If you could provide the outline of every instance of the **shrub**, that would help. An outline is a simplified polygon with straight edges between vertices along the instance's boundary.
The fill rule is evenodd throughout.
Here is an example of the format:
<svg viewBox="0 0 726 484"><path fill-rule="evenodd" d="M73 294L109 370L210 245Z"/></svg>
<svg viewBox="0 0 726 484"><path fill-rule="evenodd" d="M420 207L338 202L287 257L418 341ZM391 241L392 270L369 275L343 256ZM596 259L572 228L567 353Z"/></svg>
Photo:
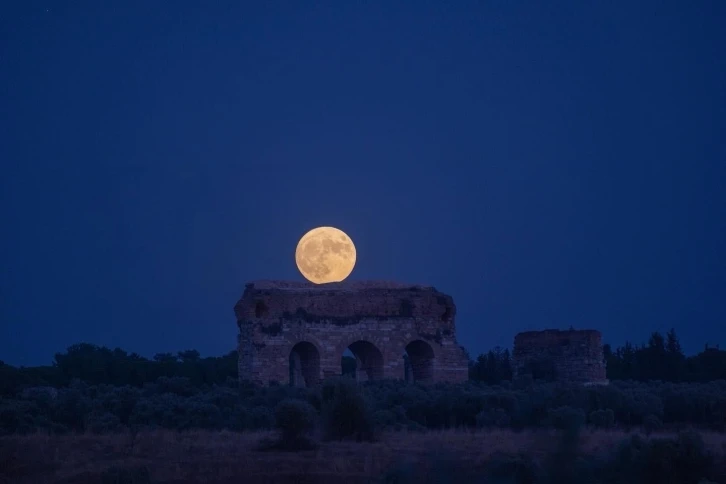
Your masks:
<svg viewBox="0 0 726 484"><path fill-rule="evenodd" d="M226 414L224 428L235 431L242 431L246 429L246 410L241 404L237 404Z"/></svg>
<svg viewBox="0 0 726 484"><path fill-rule="evenodd" d="M54 403L53 412L53 420L58 423L67 427L75 431L82 431L84 428L84 423L91 409L91 401L86 394L84 385L75 385L58 392L58 396Z"/></svg>
<svg viewBox="0 0 726 484"><path fill-rule="evenodd" d="M392 381L373 381L357 385L349 378L344 383L330 382L308 389L285 386L263 387L246 383L232 386L207 385L199 375L163 377L153 380L142 374L143 386L118 386L77 382L55 390L44 387L30 387L18 392L19 397L3 399L0 403L0 433L26 433L41 429L57 432L92 430L97 431L112 430L116 418L121 426L180 429L203 428L207 429L266 430L275 428L274 407L287 398L306 400L324 417L322 429L332 435L362 438L374 428L417 429L492 427L507 426L516 430L547 425L563 428L565 419L584 411L588 422L597 428L609 428L616 422L625 427L639 426L650 433L665 425L693 424L714 429L726 428L726 381L695 383L677 383L616 381L606 386L585 387L560 383L530 382L525 388L514 384L508 389L476 383L421 385ZM336 412L345 412L345 416L337 416ZM342 424L336 431L336 421Z"/></svg>
<svg viewBox="0 0 726 484"><path fill-rule="evenodd" d="M589 416L589 420L592 425L598 428L603 428L605 429L613 427L615 422L615 418L613 410L609 409L602 410L597 410L590 412Z"/></svg>
<svg viewBox="0 0 726 484"><path fill-rule="evenodd" d="M279 443L282 448L293 450L310 447L311 443L308 438L309 433L315 428L316 414L315 409L307 402L298 400L288 399L277 405L275 412L275 419L276 427L280 433L280 439Z"/></svg>
<svg viewBox="0 0 726 484"><path fill-rule="evenodd" d="M271 429L274 423L274 417L268 407L258 406L250 409L245 414L245 428L253 430Z"/></svg>
<svg viewBox="0 0 726 484"><path fill-rule="evenodd" d="M399 422L395 414L390 410L377 410L373 415L374 421L376 426L380 428L387 428L394 427Z"/></svg>
<svg viewBox="0 0 726 484"><path fill-rule="evenodd" d="M15 400L4 400L0 399L0 434L29 433L34 430L36 422L34 416L38 411L37 405L33 402L29 401Z"/></svg>
<svg viewBox="0 0 726 484"><path fill-rule="evenodd" d="M706 449L703 441L699 434L692 432L684 432L673 438L653 439L649 441L638 436L633 436L621 443L608 471L611 475L611 479L621 482L668 482L673 483L696 484L703 479L710 480L718 479L717 472L714 463L714 456Z"/></svg>
<svg viewBox="0 0 726 484"><path fill-rule="evenodd" d="M498 408L489 408L481 411L476 417L477 427L483 427L487 428L496 427L508 427L511 421L510 417L504 409Z"/></svg>
<svg viewBox="0 0 726 484"><path fill-rule="evenodd" d="M650 435L651 433L659 431L662 427L662 423L660 419L654 415L650 414L645 416L643 420L643 427L647 435Z"/></svg>
<svg viewBox="0 0 726 484"><path fill-rule="evenodd" d="M103 409L112 413L118 417L121 424L127 425L130 418L133 413L134 407L141 397L141 392L136 388L125 386L126 387L109 388L102 394L96 397L97 402L96 405L100 405Z"/></svg>
<svg viewBox="0 0 726 484"><path fill-rule="evenodd" d="M525 374L527 373L519 375L514 378L510 387L516 390L527 390L532 388L534 384L534 379L531 374Z"/></svg>
<svg viewBox="0 0 726 484"><path fill-rule="evenodd" d="M199 392L199 389L194 387L190 379L185 377L169 377L161 376L155 381L156 391L160 393L171 393L179 396L186 397L194 395Z"/></svg>
<svg viewBox="0 0 726 484"><path fill-rule="evenodd" d="M544 467L551 482L559 484L574 484L583 471L583 460L579 450L580 431L585 419L584 410L570 407L560 407L552 412L550 417L556 427L562 429L560 439L552 453L545 460Z"/></svg>
<svg viewBox="0 0 726 484"><path fill-rule="evenodd" d="M216 405L204 402L197 399L186 399L183 404L182 409L184 413L184 417L177 425L178 428L188 429L193 428L216 429L221 429L223 425L223 421L221 413L219 409Z"/></svg>
<svg viewBox="0 0 726 484"><path fill-rule="evenodd" d="M360 441L373 441L375 436L375 428L373 419L367 404L355 382L348 379L340 379L329 381L324 384L322 391L322 397L324 432L325 438L331 440L340 440L350 438Z"/></svg>
<svg viewBox="0 0 726 484"><path fill-rule="evenodd" d="M519 484L533 484L538 482L538 478L541 474L541 470L531 456L522 453L516 454L510 454L497 452L492 455L487 464L486 472L488 478L495 482L509 482Z"/></svg>
<svg viewBox="0 0 726 484"><path fill-rule="evenodd" d="M93 413L88 416L85 425L86 429L96 433L108 433L120 430L120 422L117 416L106 411L105 413Z"/></svg>
<svg viewBox="0 0 726 484"><path fill-rule="evenodd" d="M672 474L663 476L664 480L675 477L675 482L696 482L702 478L710 477L713 470L714 456L707 450L700 434L692 431L681 432L675 439L657 439L651 442L651 457L653 468L662 469L666 467L668 462L672 467Z"/></svg>
<svg viewBox="0 0 726 484"><path fill-rule="evenodd" d="M567 406L562 406L549 411L549 418L552 425L556 428L566 430L581 427L585 421L585 414L583 410L578 408L574 408Z"/></svg>

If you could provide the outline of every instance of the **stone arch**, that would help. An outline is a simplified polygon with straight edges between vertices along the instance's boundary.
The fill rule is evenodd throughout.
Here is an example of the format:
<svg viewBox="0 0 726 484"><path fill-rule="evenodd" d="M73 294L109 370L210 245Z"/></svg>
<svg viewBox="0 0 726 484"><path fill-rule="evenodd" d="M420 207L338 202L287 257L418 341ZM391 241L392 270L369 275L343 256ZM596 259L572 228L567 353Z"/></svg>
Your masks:
<svg viewBox="0 0 726 484"><path fill-rule="evenodd" d="M436 354L434 348L428 343L420 339L409 342L405 347L405 351L408 356L408 364L405 369L404 379L417 382L433 381L435 368Z"/></svg>
<svg viewBox="0 0 726 484"><path fill-rule="evenodd" d="M325 358L325 351L326 345L318 338L313 334L307 331L291 331L283 334L282 338L287 346L287 352L291 351L293 346L301 342L310 342L315 346L321 356L321 360Z"/></svg>
<svg viewBox="0 0 726 484"><path fill-rule="evenodd" d="M300 341L293 345L289 352L289 381L291 386L300 386L309 387L317 384L320 380L321 366L320 362L321 358L320 351L316 345L308 341Z"/></svg>
<svg viewBox="0 0 726 484"><path fill-rule="evenodd" d="M393 344L389 342L386 342L374 335L374 333L363 331L359 331L345 336L335 348L335 356L339 359L350 345L360 340L370 342L383 354L385 364L386 357L389 353L389 350L392 349Z"/></svg>
<svg viewBox="0 0 726 484"><path fill-rule="evenodd" d="M365 337L349 339L347 345L341 347L337 353L339 355L338 362L346 349L350 349L356 359L356 380L361 381L379 380L385 377L385 362L384 353L381 347Z"/></svg>

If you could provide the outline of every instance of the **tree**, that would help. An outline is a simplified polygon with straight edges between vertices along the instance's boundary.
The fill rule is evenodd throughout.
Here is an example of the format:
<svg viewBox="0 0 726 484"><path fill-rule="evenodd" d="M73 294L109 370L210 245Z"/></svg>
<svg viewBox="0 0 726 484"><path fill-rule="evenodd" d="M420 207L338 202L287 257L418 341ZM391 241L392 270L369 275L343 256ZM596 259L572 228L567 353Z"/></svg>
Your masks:
<svg viewBox="0 0 726 484"><path fill-rule="evenodd" d="M656 352L665 352L665 341L662 335L658 332L653 332L650 337L648 344L648 348Z"/></svg>
<svg viewBox="0 0 726 484"><path fill-rule="evenodd" d="M499 384L503 381L510 381L512 377L511 359L509 350L496 347L485 355L481 353L475 362L470 362L470 366L469 373L472 380L485 382L491 385Z"/></svg>
<svg viewBox="0 0 726 484"><path fill-rule="evenodd" d="M178 361L177 357L170 353L156 353L153 358L155 362L160 363L175 363Z"/></svg>
<svg viewBox="0 0 726 484"><path fill-rule="evenodd" d="M666 336L666 351L671 354L676 355L683 356L683 355L680 343L673 327L668 332Z"/></svg>
<svg viewBox="0 0 726 484"><path fill-rule="evenodd" d="M197 363L200 359L200 353L196 350L184 350L186 351L181 351L177 353L178 360L179 360L183 363Z"/></svg>
<svg viewBox="0 0 726 484"><path fill-rule="evenodd" d="M666 379L670 381L683 381L685 370L685 356L682 351L680 343L674 329L672 327L666 336L666 359L667 363L666 370Z"/></svg>

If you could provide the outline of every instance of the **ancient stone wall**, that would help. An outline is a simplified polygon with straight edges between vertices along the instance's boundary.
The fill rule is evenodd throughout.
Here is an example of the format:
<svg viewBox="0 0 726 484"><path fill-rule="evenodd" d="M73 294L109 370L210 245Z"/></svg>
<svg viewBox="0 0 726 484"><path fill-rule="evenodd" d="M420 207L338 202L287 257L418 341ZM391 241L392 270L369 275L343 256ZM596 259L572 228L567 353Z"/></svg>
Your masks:
<svg viewBox="0 0 726 484"><path fill-rule="evenodd" d="M607 383L606 374L606 366L603 353L601 332L593 330L546 330L519 333L515 336L513 356L513 369L516 378L529 373L536 377L566 381L589 383Z"/></svg>
<svg viewBox="0 0 726 484"><path fill-rule="evenodd" d="M468 377L468 362L465 352L455 339L455 306L452 298L429 286L399 284L388 282L348 282L320 285L308 283L280 281L260 281L247 284L243 295L234 308L239 328L239 378L262 383L273 381L298 385L314 385L324 378L341 375L341 356L349 348L356 358L358 379L405 378L404 353L408 354L411 376L418 381L465 381Z"/></svg>

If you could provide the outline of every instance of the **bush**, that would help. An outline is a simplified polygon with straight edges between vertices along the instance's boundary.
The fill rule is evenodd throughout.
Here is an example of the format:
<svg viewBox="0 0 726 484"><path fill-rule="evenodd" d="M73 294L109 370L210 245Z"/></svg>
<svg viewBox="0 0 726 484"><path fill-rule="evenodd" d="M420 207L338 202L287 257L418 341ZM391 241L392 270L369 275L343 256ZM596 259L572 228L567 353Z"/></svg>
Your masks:
<svg viewBox="0 0 726 484"><path fill-rule="evenodd" d="M280 446L285 449L296 450L303 448L309 448L311 443L308 437L310 432L315 428L316 414L314 407L305 401L287 399L276 406L275 413L275 419L276 427L280 433Z"/></svg>
<svg viewBox="0 0 726 484"><path fill-rule="evenodd" d="M0 435L5 434L22 433L20 434L30 433L36 428L36 420L34 416L38 411L37 405L33 402L29 401L15 400L4 400L0 399Z"/></svg>
<svg viewBox="0 0 726 484"><path fill-rule="evenodd" d="M550 417L557 428L562 429L560 439L553 451L545 460L544 467L549 477L550 482L561 484L575 484L583 472L583 461L580 451L580 431L585 419L584 410L570 407L561 407L554 410Z"/></svg>
<svg viewBox="0 0 726 484"><path fill-rule="evenodd" d="M651 459L655 469L664 469L669 462L672 467L672 473L664 476L664 480L675 477L675 482L696 482L703 478L709 477L713 470L714 456L707 450L700 434L692 431L686 431L679 434L676 439L657 439L651 442Z"/></svg>
<svg viewBox="0 0 726 484"><path fill-rule="evenodd" d="M611 479L621 482L667 482L677 484L696 484L703 480L712 480L719 479L718 472L714 464L714 456L706 449L703 441L699 434L692 432L680 433L676 438L647 440L636 435L624 441L620 446L608 469Z"/></svg>
<svg viewBox="0 0 726 484"><path fill-rule="evenodd" d="M646 416L643 420L643 427L647 436L654 432L661 430L662 426L662 421L656 416L651 414Z"/></svg>
<svg viewBox="0 0 726 484"><path fill-rule="evenodd" d="M414 385L388 380L358 384L347 377L343 382L328 381L314 388L268 387L232 382L232 386L200 384L196 376L173 376L147 381L150 377L144 376L144 386L115 386L111 384L89 384L77 381L56 390L45 387L30 387L0 401L0 433L26 433L41 429L54 432L113 431L117 425L136 427L183 429L269 430L275 427L274 407L288 398L308 401L324 419L322 429L331 438L370 439L375 428L424 430L445 428L508 427L518 430L546 425L564 428L566 419L579 423L583 411L590 425L607 429L616 423L625 427L639 426L649 433L656 431L663 425L673 426L696 425L713 429L726 428L726 380L705 383L613 382L609 385L587 387L557 383L530 382L526 388L513 384L509 389L472 382L457 384Z"/></svg>
<svg viewBox="0 0 726 484"><path fill-rule="evenodd" d="M574 408L567 406L562 406L549 411L549 416L550 422L555 428L566 430L579 428L585 423L585 414L583 410L578 408Z"/></svg>
<svg viewBox="0 0 726 484"><path fill-rule="evenodd" d="M594 427L606 429L614 427L615 419L614 412L610 409L605 409L603 410L597 410L590 412L589 417L589 421Z"/></svg>
<svg viewBox="0 0 726 484"><path fill-rule="evenodd" d="M116 415L107 412L105 413L93 413L88 416L85 426L87 430L96 433L108 433L118 431L120 428L120 421Z"/></svg>
<svg viewBox="0 0 726 484"><path fill-rule="evenodd" d="M171 393L179 396L186 397L192 396L199 392L199 389L194 387L190 379L185 377L168 377L162 376L155 381L156 391L160 393Z"/></svg>
<svg viewBox="0 0 726 484"><path fill-rule="evenodd" d="M504 409L498 408L489 408L481 411L476 417L477 427L483 428L500 427L507 427L510 425L511 421L510 417Z"/></svg>
<svg viewBox="0 0 726 484"><path fill-rule="evenodd" d="M337 380L325 382L322 391L322 398L324 433L325 438L331 440L340 440L352 438L358 441L373 441L375 437L375 425L367 404L355 382L348 379L337 379Z"/></svg>
<svg viewBox="0 0 726 484"><path fill-rule="evenodd" d="M523 453L513 455L511 454L497 452L491 456L486 468L487 477L494 482L508 482L519 484L533 484L537 482L542 471L530 456Z"/></svg>
<svg viewBox="0 0 726 484"><path fill-rule="evenodd" d="M380 428L394 428L398 422L396 415L390 410L378 410L373 414L373 418L376 426Z"/></svg>
<svg viewBox="0 0 726 484"><path fill-rule="evenodd" d="M261 406L256 406L245 413L245 428L253 430L271 429L274 423L274 417L269 408Z"/></svg>
<svg viewBox="0 0 726 484"><path fill-rule="evenodd" d="M65 426L75 431L83 431L86 418L90 412L92 403L86 392L86 387L82 384L77 384L58 392L58 396L54 403L53 412L53 420L58 423Z"/></svg>

